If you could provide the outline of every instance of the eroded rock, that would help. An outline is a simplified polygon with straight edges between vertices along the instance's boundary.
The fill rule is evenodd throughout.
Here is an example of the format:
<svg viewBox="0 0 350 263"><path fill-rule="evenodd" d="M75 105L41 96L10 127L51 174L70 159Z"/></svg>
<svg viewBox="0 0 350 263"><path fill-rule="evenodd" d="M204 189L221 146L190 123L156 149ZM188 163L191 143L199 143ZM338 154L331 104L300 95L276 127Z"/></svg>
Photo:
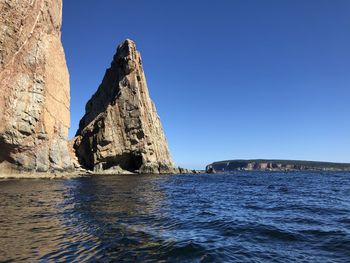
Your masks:
<svg viewBox="0 0 350 263"><path fill-rule="evenodd" d="M70 125L70 108L69 77L64 52L61 41L62 0L0 0L0 84L1 88L0 101L0 171L24 170L45 172L53 170L68 170L72 168L72 164L68 154L67 145L68 129Z"/></svg>
<svg viewBox="0 0 350 263"><path fill-rule="evenodd" d="M160 120L155 107L149 96L140 55L133 41L127 40L118 47L111 66L106 72L102 82L97 91L87 103L85 116L81 120L76 136L74 146L80 164L85 168L98 172L118 167L118 169L142 173L173 173L177 171L171 158Z"/></svg>

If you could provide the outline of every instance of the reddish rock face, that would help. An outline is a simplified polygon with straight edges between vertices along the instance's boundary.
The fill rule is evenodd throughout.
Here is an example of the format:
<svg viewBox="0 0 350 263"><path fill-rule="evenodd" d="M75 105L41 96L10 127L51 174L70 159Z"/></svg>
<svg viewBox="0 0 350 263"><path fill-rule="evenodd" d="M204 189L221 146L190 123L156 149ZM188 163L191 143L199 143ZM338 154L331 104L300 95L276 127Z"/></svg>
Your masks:
<svg viewBox="0 0 350 263"><path fill-rule="evenodd" d="M111 66L106 72L102 82L97 91L87 103L85 115L80 122L80 126L77 132L74 146L79 160L83 167L96 171L119 168L133 172L137 171L143 173L171 173L176 171L174 166L156 109L150 98L140 56L133 41L127 40L118 47Z"/></svg>
<svg viewBox="0 0 350 263"><path fill-rule="evenodd" d="M67 148L68 129L70 125L70 109L69 76L66 64L64 52L61 42L61 24L62 0L0 0L0 85L1 89L0 100L0 172L10 172L16 170L23 170L44 172L52 170L66 170L72 167Z"/></svg>

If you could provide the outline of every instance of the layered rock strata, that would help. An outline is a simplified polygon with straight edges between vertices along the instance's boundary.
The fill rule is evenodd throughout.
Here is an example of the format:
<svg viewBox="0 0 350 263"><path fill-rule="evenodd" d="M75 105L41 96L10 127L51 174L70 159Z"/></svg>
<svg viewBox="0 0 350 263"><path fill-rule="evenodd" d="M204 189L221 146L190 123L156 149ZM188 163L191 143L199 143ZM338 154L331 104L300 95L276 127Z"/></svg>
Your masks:
<svg viewBox="0 0 350 263"><path fill-rule="evenodd" d="M92 170L96 172L108 170L126 170L131 172L148 173L171 173L178 172L171 158L160 120L155 107L150 98L142 65L140 53L136 49L135 42L127 40L118 47L111 66L106 72L102 82L97 91L86 105L86 112L80 123L76 136L74 146L79 161L84 168Z"/></svg>
<svg viewBox="0 0 350 263"><path fill-rule="evenodd" d="M66 64L65 56L61 41L62 0L0 0L0 85L1 89L0 100L0 172L10 172L19 170L45 172L55 170L68 170L73 167L68 153L67 144L68 130L70 123L70 107L69 76Z"/></svg>

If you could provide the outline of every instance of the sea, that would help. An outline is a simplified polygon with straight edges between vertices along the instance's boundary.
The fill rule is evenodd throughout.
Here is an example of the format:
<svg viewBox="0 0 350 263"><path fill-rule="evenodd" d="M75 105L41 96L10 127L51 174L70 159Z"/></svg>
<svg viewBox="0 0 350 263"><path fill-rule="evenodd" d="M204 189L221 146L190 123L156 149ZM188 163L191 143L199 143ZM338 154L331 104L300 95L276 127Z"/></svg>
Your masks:
<svg viewBox="0 0 350 263"><path fill-rule="evenodd" d="M279 262L284 263L293 262L350 262L350 173L334 172L237 172L229 174L204 174L151 176L143 175L124 176L120 175L94 176L71 179L60 179L52 180L42 179L0 180L0 262Z"/></svg>

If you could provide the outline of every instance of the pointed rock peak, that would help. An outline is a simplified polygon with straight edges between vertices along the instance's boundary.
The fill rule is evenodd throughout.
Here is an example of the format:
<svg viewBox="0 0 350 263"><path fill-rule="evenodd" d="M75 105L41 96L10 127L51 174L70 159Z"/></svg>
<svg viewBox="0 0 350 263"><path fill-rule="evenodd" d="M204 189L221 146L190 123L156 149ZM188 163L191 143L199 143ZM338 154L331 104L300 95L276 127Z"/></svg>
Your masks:
<svg viewBox="0 0 350 263"><path fill-rule="evenodd" d="M134 41L130 39L127 38L127 39L122 42L119 46L119 47L124 46L128 46L134 48L136 48L136 45Z"/></svg>
<svg viewBox="0 0 350 263"><path fill-rule="evenodd" d="M135 42L129 39L126 39L125 41L120 44L117 48L117 50L112 63L112 68L119 67L122 69L122 74L127 75L128 75L136 69L141 62L141 58L139 53L136 49L136 45Z"/></svg>
<svg viewBox="0 0 350 263"><path fill-rule="evenodd" d="M136 60L137 59L137 55L136 46L135 42L129 39L127 39L117 47L117 58L121 59L122 58L128 58L132 60Z"/></svg>
<svg viewBox="0 0 350 263"><path fill-rule="evenodd" d="M88 102L86 108L86 112L80 123L74 147L80 163L86 168L99 172L108 170L117 173L121 170L126 170L130 172L151 173L171 173L176 172L161 125L160 120L153 103L150 98L139 53L134 42L128 39L119 45L111 66L107 71L98 90Z"/></svg>

